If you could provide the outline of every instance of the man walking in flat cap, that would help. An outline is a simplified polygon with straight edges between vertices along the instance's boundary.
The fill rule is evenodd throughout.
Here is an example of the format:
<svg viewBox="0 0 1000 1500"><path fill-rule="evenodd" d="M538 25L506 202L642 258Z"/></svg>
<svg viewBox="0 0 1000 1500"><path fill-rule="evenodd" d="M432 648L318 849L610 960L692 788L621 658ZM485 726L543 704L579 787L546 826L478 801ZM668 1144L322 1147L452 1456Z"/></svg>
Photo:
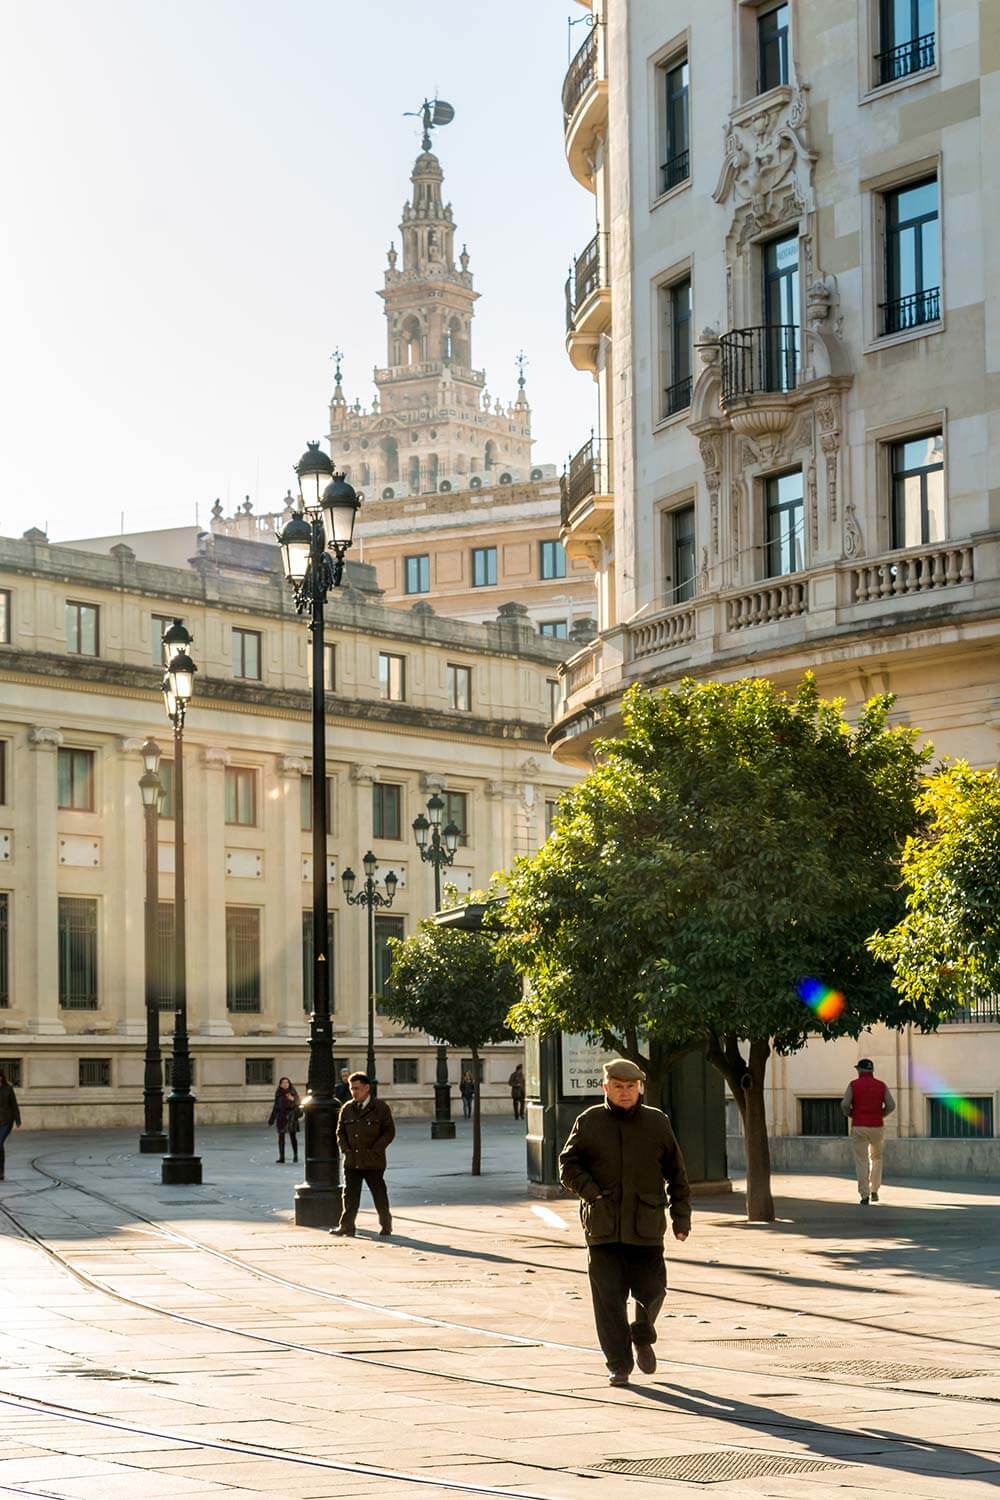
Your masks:
<svg viewBox="0 0 1000 1500"><path fill-rule="evenodd" d="M635 1363L646 1375L655 1372L655 1322L666 1293L666 1271L663 1252L668 1202L674 1237L682 1242L689 1235L691 1218L689 1186L683 1157L667 1116L658 1109L642 1105L640 1095L645 1074L629 1060L616 1059L604 1065L604 1102L579 1115L559 1159L561 1183L581 1199L581 1218L588 1247L588 1268L597 1332L613 1386L626 1386ZM635 1321L628 1323L628 1295L635 1299Z"/></svg>

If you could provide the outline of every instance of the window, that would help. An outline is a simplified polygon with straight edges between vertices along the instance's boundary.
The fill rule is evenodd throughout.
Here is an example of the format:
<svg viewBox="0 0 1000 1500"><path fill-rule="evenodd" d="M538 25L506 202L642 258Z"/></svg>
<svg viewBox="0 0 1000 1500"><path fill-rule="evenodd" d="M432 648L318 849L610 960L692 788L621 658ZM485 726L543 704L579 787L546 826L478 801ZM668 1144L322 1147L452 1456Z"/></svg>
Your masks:
<svg viewBox="0 0 1000 1500"><path fill-rule="evenodd" d="M449 707L453 710L469 711L471 707L471 669L466 666L448 663L447 668L447 679Z"/></svg>
<svg viewBox="0 0 1000 1500"><path fill-rule="evenodd" d="M690 173L689 126L689 69L687 56L672 59L662 70L664 145L660 187L661 194L667 192L688 179Z"/></svg>
<svg viewBox="0 0 1000 1500"><path fill-rule="evenodd" d="M799 237L793 234L767 242L763 248L763 264L764 347L762 352L767 391L784 392L796 387L799 308Z"/></svg>
<svg viewBox="0 0 1000 1500"><path fill-rule="evenodd" d="M766 512L766 577L776 577L801 571L803 564L802 548L803 514L804 509L802 471L798 470L784 475L768 478L765 482Z"/></svg>
<svg viewBox="0 0 1000 1500"><path fill-rule="evenodd" d="M304 910L302 914L303 1005L305 1013L312 1013L315 998L314 967L313 915L311 910ZM328 997L332 1013L335 1002L334 913L328 911L327 940L327 973Z"/></svg>
<svg viewBox="0 0 1000 1500"><path fill-rule="evenodd" d="M459 844L464 847L468 845L468 794L463 792L445 791L444 796L445 806L443 822L445 826L453 822L458 828L460 832Z"/></svg>
<svg viewBox="0 0 1000 1500"><path fill-rule="evenodd" d="M546 679L547 698L549 719L553 723L557 718L561 708L561 685L557 679Z"/></svg>
<svg viewBox="0 0 1000 1500"><path fill-rule="evenodd" d="M0 1057L0 1068L10 1085L16 1089L22 1087L22 1058Z"/></svg>
<svg viewBox="0 0 1000 1500"><path fill-rule="evenodd" d="M326 644L324 648L324 692L336 692L336 645ZM308 682L311 689L313 679L312 666L312 652L310 647L307 651L306 665Z"/></svg>
<svg viewBox="0 0 1000 1500"><path fill-rule="evenodd" d="M790 79L788 38L789 34L789 3L783 3L759 15L757 21L758 86L760 94L776 87L788 84Z"/></svg>
<svg viewBox="0 0 1000 1500"><path fill-rule="evenodd" d="M545 621L539 624L539 634L543 637L562 639L568 639L568 626L566 620Z"/></svg>
<svg viewBox="0 0 1000 1500"><path fill-rule="evenodd" d="M837 1136L846 1135L848 1123L840 1106L840 1096L823 1098L803 1098L799 1100L801 1116L801 1134L816 1136Z"/></svg>
<svg viewBox="0 0 1000 1500"><path fill-rule="evenodd" d="M399 840L401 836L401 786L375 782L373 786L373 838Z"/></svg>
<svg viewBox="0 0 1000 1500"><path fill-rule="evenodd" d="M941 319L940 293L939 200L937 177L904 186L885 194L885 302L882 306L882 335L889 335L905 331Z"/></svg>
<svg viewBox="0 0 1000 1500"><path fill-rule="evenodd" d="M233 675L238 678L253 680L261 680L261 634L256 631L233 627L231 641Z"/></svg>
<svg viewBox="0 0 1000 1500"><path fill-rule="evenodd" d="M78 1063L78 1083L80 1087L111 1087L111 1060L107 1058L79 1058Z"/></svg>
<svg viewBox="0 0 1000 1500"><path fill-rule="evenodd" d="M409 595L427 593L430 588L430 560L428 554L405 557L405 593Z"/></svg>
<svg viewBox="0 0 1000 1500"><path fill-rule="evenodd" d="M245 1084L251 1086L274 1086L274 1058L245 1058Z"/></svg>
<svg viewBox="0 0 1000 1500"><path fill-rule="evenodd" d="M163 635L173 625L175 617L152 614L151 619L151 635L150 639L152 664L156 667L162 667L167 666L163 644Z"/></svg>
<svg viewBox="0 0 1000 1500"><path fill-rule="evenodd" d="M94 773L95 753L88 750L59 748L57 754L58 807L63 810L94 811Z"/></svg>
<svg viewBox="0 0 1000 1500"><path fill-rule="evenodd" d="M300 826L302 831L311 831L313 826L312 811L312 776L304 773L300 779ZM326 815L328 836L332 833L333 827L334 795L334 785L333 778L328 776L325 780L326 790Z"/></svg>
<svg viewBox="0 0 1000 1500"><path fill-rule="evenodd" d="M11 597L10 591L0 589L0 644L10 644L12 628Z"/></svg>
<svg viewBox="0 0 1000 1500"><path fill-rule="evenodd" d="M478 1077L478 1081L481 1085L484 1080L484 1073L483 1060L480 1056L478 1060L478 1066L474 1067L472 1057L465 1057L461 1059L460 1068L460 1074L464 1076L466 1072L470 1073L473 1077Z"/></svg>
<svg viewBox="0 0 1000 1500"><path fill-rule="evenodd" d="M0 892L0 1008L9 1008L9 909L10 901L9 894Z"/></svg>
<svg viewBox="0 0 1000 1500"><path fill-rule="evenodd" d="M560 579L566 577L566 563L565 552L562 544L558 539L540 542L540 576L543 580Z"/></svg>
<svg viewBox="0 0 1000 1500"><path fill-rule="evenodd" d="M405 934L405 919L399 916L376 915L374 919L375 973L375 987L376 997L381 999L385 992L391 968L391 953L388 945L391 938L403 938Z"/></svg>
<svg viewBox="0 0 1000 1500"><path fill-rule="evenodd" d="M174 764L172 759L160 759L158 774L161 783L162 791L159 803L159 817L173 820L175 816L175 793Z"/></svg>
<svg viewBox="0 0 1000 1500"><path fill-rule="evenodd" d="M393 1084L404 1085L414 1085L418 1083L418 1060L414 1058L393 1058Z"/></svg>
<svg viewBox="0 0 1000 1500"><path fill-rule="evenodd" d="M175 908L173 902L159 901L157 915L157 945L155 957L154 983L157 1006L160 1011L173 1011L176 1003L175 974Z"/></svg>
<svg viewBox="0 0 1000 1500"><path fill-rule="evenodd" d="M382 698L391 701L403 701L405 697L405 660L404 656L383 652L379 652L379 681Z"/></svg>
<svg viewBox="0 0 1000 1500"><path fill-rule="evenodd" d="M246 826L256 826L256 809L257 773L254 769L245 767L225 767L225 821L227 825Z"/></svg>
<svg viewBox="0 0 1000 1500"><path fill-rule="evenodd" d="M472 555L472 582L474 587L497 585L497 547L473 548Z"/></svg>
<svg viewBox="0 0 1000 1500"><path fill-rule="evenodd" d="M260 965L260 909L244 907L226 907L226 1005L229 1012L259 1012L261 1008Z"/></svg>
<svg viewBox="0 0 1000 1500"><path fill-rule="evenodd" d="M670 529L670 559L671 563L670 594L672 603L687 602L695 596L696 567L695 508L693 504L676 509L669 513Z"/></svg>
<svg viewBox="0 0 1000 1500"><path fill-rule="evenodd" d="M944 489L943 436L938 432L891 445L892 548L914 547L944 540Z"/></svg>
<svg viewBox="0 0 1000 1500"><path fill-rule="evenodd" d="M8 742L5 740L0 740L0 805L6 804L7 800L7 776Z"/></svg>
<svg viewBox="0 0 1000 1500"><path fill-rule="evenodd" d="M546 799L544 805L544 836L546 840L552 833L557 815L557 801L553 799Z"/></svg>
<svg viewBox="0 0 1000 1500"><path fill-rule="evenodd" d="M877 85L886 85L933 66L935 62L934 0L880 0L880 50L875 59Z"/></svg>
<svg viewBox="0 0 1000 1500"><path fill-rule="evenodd" d="M97 900L92 898L60 897L58 901L58 947L59 1003L63 1009L89 1010L98 1008Z"/></svg>
<svg viewBox="0 0 1000 1500"><path fill-rule="evenodd" d="M167 1089L173 1089L173 1055L167 1054L163 1059L164 1084ZM197 1060L189 1056L190 1082L192 1087L196 1084Z"/></svg>
<svg viewBox="0 0 1000 1500"><path fill-rule="evenodd" d="M691 332L692 310L692 292L690 276L660 290L663 316L663 374L664 386L661 417L669 417L690 406L692 387L692 347Z"/></svg>
<svg viewBox="0 0 1000 1500"><path fill-rule="evenodd" d="M993 1121L993 1098L989 1096L962 1096L959 1102L961 1113L956 1107L956 1099L951 1095L948 1099L928 1097L929 1119L929 1136L937 1138L992 1138L994 1134Z"/></svg>
<svg viewBox="0 0 1000 1500"><path fill-rule="evenodd" d="M68 653L96 657L99 653L99 631L98 627L99 609L94 605L70 601L65 602L65 631L66 649Z"/></svg>

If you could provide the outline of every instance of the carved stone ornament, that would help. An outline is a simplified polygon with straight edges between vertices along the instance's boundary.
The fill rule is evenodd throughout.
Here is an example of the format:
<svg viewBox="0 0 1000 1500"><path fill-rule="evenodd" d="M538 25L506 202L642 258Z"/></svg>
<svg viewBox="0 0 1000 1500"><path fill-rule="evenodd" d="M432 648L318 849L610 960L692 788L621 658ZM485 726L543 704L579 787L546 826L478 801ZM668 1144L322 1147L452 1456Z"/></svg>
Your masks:
<svg viewBox="0 0 1000 1500"><path fill-rule="evenodd" d="M825 457L828 504L831 524L836 522L838 513L838 464L840 435L838 430L834 429L821 435L820 444Z"/></svg>
<svg viewBox="0 0 1000 1500"><path fill-rule="evenodd" d="M35 725L30 728L28 734L28 741L31 749L56 749L64 744L64 736L60 730L52 726Z"/></svg>
<svg viewBox="0 0 1000 1500"><path fill-rule="evenodd" d="M719 552L719 491L721 484L720 450L721 445L718 439L703 438L700 443L700 452L705 469L706 485L709 491L711 520L711 532L713 555L717 557Z"/></svg>
<svg viewBox="0 0 1000 1500"><path fill-rule="evenodd" d="M864 546L862 534L853 503L848 502L845 509L844 524L844 550L846 555L851 558L857 558L864 555Z"/></svg>
<svg viewBox="0 0 1000 1500"><path fill-rule="evenodd" d="M300 757L288 755L278 757L278 769L280 774L287 777L307 775L309 771L309 766L306 760Z"/></svg>
<svg viewBox="0 0 1000 1500"><path fill-rule="evenodd" d="M349 776L352 783L369 783L374 782L376 775L376 771L374 767L362 764L352 764L349 772Z"/></svg>
<svg viewBox="0 0 1000 1500"><path fill-rule="evenodd" d="M228 751L218 747L207 747L203 749L201 759L204 766L211 769L222 769L230 764L230 755Z"/></svg>
<svg viewBox="0 0 1000 1500"><path fill-rule="evenodd" d="M712 198L721 205L731 200L733 223L742 218L740 239L793 216L813 211L812 173L816 157L808 142L806 90L800 86L774 90L769 103L747 106L733 113L725 129L723 166Z"/></svg>
<svg viewBox="0 0 1000 1500"><path fill-rule="evenodd" d="M806 494L810 533L810 542L814 555L818 549L819 541L818 509L817 498L817 476L815 460L811 459L806 469Z"/></svg>

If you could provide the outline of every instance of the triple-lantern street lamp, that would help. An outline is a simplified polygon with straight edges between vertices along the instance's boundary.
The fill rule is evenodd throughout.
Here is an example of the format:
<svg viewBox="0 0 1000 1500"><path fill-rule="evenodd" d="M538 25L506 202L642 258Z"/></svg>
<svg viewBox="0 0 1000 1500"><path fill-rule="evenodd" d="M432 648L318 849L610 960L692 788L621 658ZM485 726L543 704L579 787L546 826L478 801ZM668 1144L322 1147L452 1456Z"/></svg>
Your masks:
<svg viewBox="0 0 1000 1500"><path fill-rule="evenodd" d="M412 826L422 861L432 863L434 874L434 914L441 910L441 871L453 863L462 832L452 819L441 829L446 803L436 791L427 802L427 815L419 814ZM431 1126L431 1139L452 1139L455 1135L455 1124L451 1117L451 1092L448 1074L447 1046L439 1041L436 1054L435 1111Z"/></svg>
<svg viewBox="0 0 1000 1500"><path fill-rule="evenodd" d="M363 857L364 883L355 895L354 890L357 879L354 871L348 867L342 873L342 883L348 905L358 905L367 909L368 986L367 1024L367 1050L366 1071L370 1081L373 1096L377 1095L377 1083L374 1038L375 975L374 917L377 909L391 907L397 890L398 879L394 871L390 870L383 879L384 892L378 888L380 883L376 877L378 859L370 849Z"/></svg>
<svg viewBox="0 0 1000 1500"><path fill-rule="evenodd" d="M324 610L329 591L342 583L346 553L352 542L360 498L316 443L310 443L296 466L299 488L299 508L277 536L285 576L292 590L297 613L308 616L312 665L312 764L313 1008L310 1019L308 1082L304 1108L305 1138L305 1181L295 1187L295 1223L315 1227L331 1227L339 1221L342 1199L336 1131L338 1104L334 1097L333 1033L330 1000L327 868L326 737Z"/></svg>

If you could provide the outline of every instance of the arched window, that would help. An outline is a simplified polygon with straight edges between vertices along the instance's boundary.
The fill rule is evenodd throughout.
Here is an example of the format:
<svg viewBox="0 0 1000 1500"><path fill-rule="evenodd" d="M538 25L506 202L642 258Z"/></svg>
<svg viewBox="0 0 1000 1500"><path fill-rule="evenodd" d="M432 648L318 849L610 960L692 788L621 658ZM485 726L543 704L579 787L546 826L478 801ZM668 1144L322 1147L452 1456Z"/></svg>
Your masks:
<svg viewBox="0 0 1000 1500"><path fill-rule="evenodd" d="M403 363L409 366L419 363L422 357L421 342L421 330L419 320L412 316L405 321L401 330Z"/></svg>
<svg viewBox="0 0 1000 1500"><path fill-rule="evenodd" d="M430 454L427 459L426 466L426 486L429 492L436 491L438 483L439 473L439 463L437 454Z"/></svg>
<svg viewBox="0 0 1000 1500"><path fill-rule="evenodd" d="M409 461L409 487L412 493L420 493L420 460L418 456L412 455Z"/></svg>
<svg viewBox="0 0 1000 1500"><path fill-rule="evenodd" d="M365 462L360 464L359 483L365 486L369 485L371 481L370 465Z"/></svg>
<svg viewBox="0 0 1000 1500"><path fill-rule="evenodd" d="M460 367L467 367L469 362L468 348L461 319L455 316L448 322L446 333L446 347L448 351L446 357Z"/></svg>
<svg viewBox="0 0 1000 1500"><path fill-rule="evenodd" d="M398 446L396 439L390 436L383 438L380 445L383 459L384 478L387 483L398 482L400 476Z"/></svg>
<svg viewBox="0 0 1000 1500"><path fill-rule="evenodd" d="M491 440L486 442L484 461L484 468L488 470L493 468L496 463L496 444Z"/></svg>

